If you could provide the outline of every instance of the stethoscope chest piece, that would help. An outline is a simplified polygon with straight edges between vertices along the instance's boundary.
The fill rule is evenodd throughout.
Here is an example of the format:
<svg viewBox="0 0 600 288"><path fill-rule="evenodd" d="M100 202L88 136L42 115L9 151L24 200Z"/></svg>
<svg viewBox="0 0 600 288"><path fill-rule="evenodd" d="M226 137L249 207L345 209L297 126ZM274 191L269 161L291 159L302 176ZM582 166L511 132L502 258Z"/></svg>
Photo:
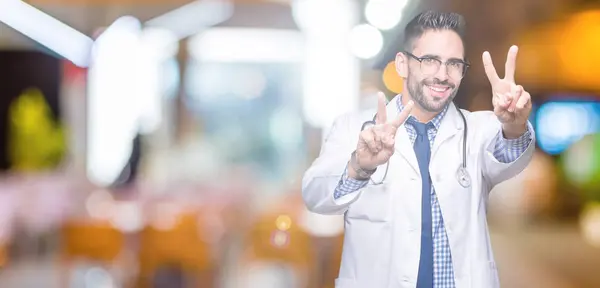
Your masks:
<svg viewBox="0 0 600 288"><path fill-rule="evenodd" d="M461 166L460 165L456 173L457 180L462 187L466 188L470 187L471 183L471 179L469 174L465 167Z"/></svg>

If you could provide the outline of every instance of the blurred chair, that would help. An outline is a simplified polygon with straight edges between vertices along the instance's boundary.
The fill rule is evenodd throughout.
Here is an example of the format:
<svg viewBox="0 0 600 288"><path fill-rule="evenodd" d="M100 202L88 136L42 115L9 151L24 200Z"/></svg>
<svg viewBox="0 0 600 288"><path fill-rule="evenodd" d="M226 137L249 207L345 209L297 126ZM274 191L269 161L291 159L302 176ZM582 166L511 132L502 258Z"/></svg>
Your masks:
<svg viewBox="0 0 600 288"><path fill-rule="evenodd" d="M125 247L125 235L119 230L113 227L111 223L97 220L95 221L91 220L89 221L68 221L63 224L61 231L61 262L60 283L61 287L70 287L71 272L73 265L76 261L80 261L93 262L110 270L119 264L120 258Z"/></svg>
<svg viewBox="0 0 600 288"><path fill-rule="evenodd" d="M175 220L170 227L156 227L152 225L148 225L141 231L139 253L139 271L137 287L141 288L152 287L158 275L164 272L170 275L174 275L181 273L192 276L193 287L216 287L217 273L217 265L213 258L211 245L202 237L205 230L202 220L202 215L195 211L184 211L174 216ZM172 271L179 271L178 273Z"/></svg>
<svg viewBox="0 0 600 288"><path fill-rule="evenodd" d="M290 215L286 213L273 212L262 216L252 225L246 237L242 265L245 269L245 273L258 273L251 269L258 266L262 269L269 266L273 273L284 273L288 271L280 270L281 266L292 270L294 279L288 280L294 283L298 283L292 287L314 287L315 280L313 276L314 274L312 270L316 265L316 253L315 246L310 235L298 226L294 214ZM246 281L241 282L252 287L267 287L269 283L250 283ZM245 275L245 277L253 278L257 276L249 275Z"/></svg>

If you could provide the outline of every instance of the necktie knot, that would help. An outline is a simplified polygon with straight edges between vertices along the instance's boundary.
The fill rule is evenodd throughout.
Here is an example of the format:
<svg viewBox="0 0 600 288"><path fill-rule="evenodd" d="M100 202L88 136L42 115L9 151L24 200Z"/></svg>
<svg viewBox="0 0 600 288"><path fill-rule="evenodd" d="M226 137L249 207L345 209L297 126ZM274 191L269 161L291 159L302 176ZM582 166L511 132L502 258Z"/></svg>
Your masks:
<svg viewBox="0 0 600 288"><path fill-rule="evenodd" d="M422 123L418 121L413 117L412 116L406 121L414 127L417 134L418 137L421 138L427 139L427 133L429 126L429 124L427 123Z"/></svg>

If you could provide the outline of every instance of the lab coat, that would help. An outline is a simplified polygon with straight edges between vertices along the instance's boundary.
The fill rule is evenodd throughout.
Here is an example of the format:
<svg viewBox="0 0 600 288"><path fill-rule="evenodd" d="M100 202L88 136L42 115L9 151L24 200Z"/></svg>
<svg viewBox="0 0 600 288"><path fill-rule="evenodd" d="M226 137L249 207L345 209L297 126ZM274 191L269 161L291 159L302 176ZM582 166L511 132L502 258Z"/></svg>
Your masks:
<svg viewBox="0 0 600 288"><path fill-rule="evenodd" d="M305 173L302 184L303 199L308 209L319 214L344 214L345 226L345 235L341 268L335 284L335 288L359 288L416 287L420 255L421 227L421 181L418 163L405 127L399 127L396 136L395 152L390 159L386 180L380 185L368 184L365 188L336 200L333 195L352 153L356 148L360 129L364 121L372 120L376 110L354 114L347 114L336 119L323 145L319 156ZM495 138L502 126L492 111L474 112L463 111L468 125L467 146L467 168L472 180L471 187L465 189L457 181L456 172L462 161L463 121L452 103L441 124L431 151L430 174L440 205L451 249L456 288L491 288L500 286L489 235L486 214L489 192L495 185L519 174L530 163L535 147L535 138L531 141L526 151L516 161L507 164L497 161L493 155ZM387 105L388 120L399 116L395 99ZM377 182L384 178L386 164L379 166L372 178Z"/></svg>

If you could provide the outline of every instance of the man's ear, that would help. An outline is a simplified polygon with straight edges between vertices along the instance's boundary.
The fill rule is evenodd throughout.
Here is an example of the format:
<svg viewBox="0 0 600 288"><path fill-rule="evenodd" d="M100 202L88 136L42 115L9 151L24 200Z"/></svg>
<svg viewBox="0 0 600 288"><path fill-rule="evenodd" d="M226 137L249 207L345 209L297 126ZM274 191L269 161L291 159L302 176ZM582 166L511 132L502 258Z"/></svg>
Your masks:
<svg viewBox="0 0 600 288"><path fill-rule="evenodd" d="M400 52L396 54L395 63L396 70L398 74L401 78L406 78L408 74L408 60L405 54L401 52Z"/></svg>

